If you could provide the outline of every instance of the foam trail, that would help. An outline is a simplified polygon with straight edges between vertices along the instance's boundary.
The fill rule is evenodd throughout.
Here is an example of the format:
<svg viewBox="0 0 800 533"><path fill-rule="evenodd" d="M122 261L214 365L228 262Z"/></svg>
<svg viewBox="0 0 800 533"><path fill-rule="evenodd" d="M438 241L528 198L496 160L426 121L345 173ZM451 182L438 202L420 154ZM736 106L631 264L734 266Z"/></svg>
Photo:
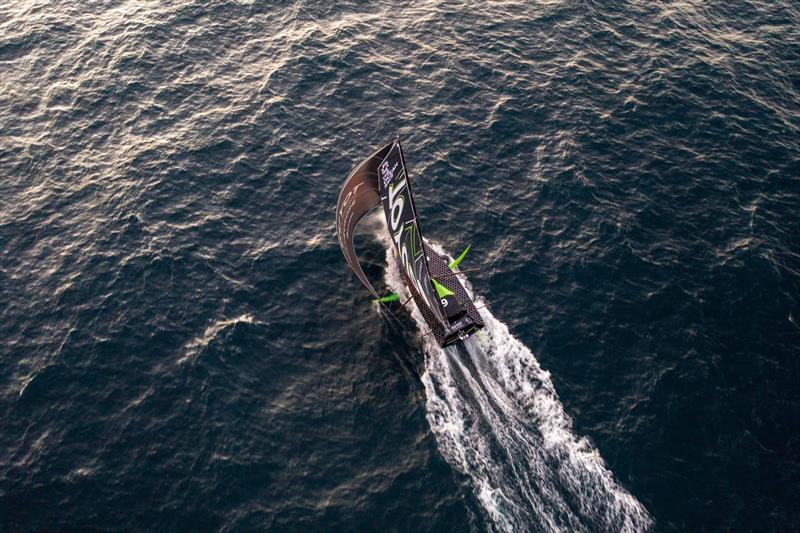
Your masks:
<svg viewBox="0 0 800 533"><path fill-rule="evenodd" d="M582 531L593 530L616 531L645 531L653 525L653 520L641 503L617 483L596 449L585 439L573 434L571 420L563 409L548 373L542 369L530 350L510 334L508 328L485 308L479 310L487 326L461 345L442 349L430 335L421 338L427 361L422 379L426 390L427 416L441 453L452 466L468 477L477 498L494 528L506 531ZM398 294L408 294L387 239L386 283ZM409 305L415 320L425 330L424 320L414 306ZM440 254L445 255L439 246L430 243ZM478 297L476 305L485 304ZM464 287L472 294L469 284Z"/></svg>

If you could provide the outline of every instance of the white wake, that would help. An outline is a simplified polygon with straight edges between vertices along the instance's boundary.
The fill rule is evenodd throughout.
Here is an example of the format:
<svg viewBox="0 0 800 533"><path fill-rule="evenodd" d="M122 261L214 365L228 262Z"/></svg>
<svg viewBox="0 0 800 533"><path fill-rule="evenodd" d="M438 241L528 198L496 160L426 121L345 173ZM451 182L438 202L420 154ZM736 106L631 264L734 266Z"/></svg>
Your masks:
<svg viewBox="0 0 800 533"><path fill-rule="evenodd" d="M543 370L530 350L510 334L508 328L483 307L480 312L487 327L460 345L441 349L430 334L422 337L426 363L422 380L426 390L427 416L441 453L452 466L467 476L477 498L494 528L505 531L581 531L592 530L615 531L644 531L654 523L642 504L617 483L597 451L588 440L573 434L571 418L565 413L547 371ZM386 281L390 288L405 298L408 294L387 238L387 247ZM415 306L407 305L422 331L428 329ZM438 245L431 243L439 254L446 255ZM475 304L480 308L485 303L478 297ZM471 287L465 281L465 288L472 295Z"/></svg>

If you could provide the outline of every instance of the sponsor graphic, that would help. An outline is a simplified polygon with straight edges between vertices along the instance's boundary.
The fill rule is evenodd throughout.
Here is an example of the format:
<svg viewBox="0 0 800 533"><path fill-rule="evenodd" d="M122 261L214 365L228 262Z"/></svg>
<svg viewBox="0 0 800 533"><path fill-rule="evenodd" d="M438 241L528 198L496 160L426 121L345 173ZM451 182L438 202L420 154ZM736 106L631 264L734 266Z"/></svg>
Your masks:
<svg viewBox="0 0 800 533"><path fill-rule="evenodd" d="M390 232L403 269L409 281L442 323L446 324L438 298L433 291L424 254L420 235L412 204L410 191L399 146L396 143L378 167L380 194Z"/></svg>
<svg viewBox="0 0 800 533"><path fill-rule="evenodd" d="M393 179L394 175L399 163L395 162L394 167L393 165L390 169L388 160L384 160L379 167L380 176L383 182L383 186L386 187L389 182Z"/></svg>

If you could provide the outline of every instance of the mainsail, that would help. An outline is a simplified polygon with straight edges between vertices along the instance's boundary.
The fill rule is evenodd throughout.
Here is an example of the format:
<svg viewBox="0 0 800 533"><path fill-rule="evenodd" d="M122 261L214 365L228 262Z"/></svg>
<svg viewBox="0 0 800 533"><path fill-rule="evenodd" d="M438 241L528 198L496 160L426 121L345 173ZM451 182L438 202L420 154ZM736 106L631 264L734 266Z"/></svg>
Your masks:
<svg viewBox="0 0 800 533"><path fill-rule="evenodd" d="M378 294L365 275L361 267L354 249L353 236L356 226L363 216L379 205L381 201L378 185L378 166L392 147L394 143L390 143L363 161L350 173L342 187L337 204L336 217L337 235L341 249L350 267L369 291L377 298Z"/></svg>
<svg viewBox="0 0 800 533"><path fill-rule="evenodd" d="M396 138L378 166L378 188L393 243L408 282L420 295L442 325L448 324L441 307L440 301L432 283L426 255L413 201L404 158L399 139Z"/></svg>

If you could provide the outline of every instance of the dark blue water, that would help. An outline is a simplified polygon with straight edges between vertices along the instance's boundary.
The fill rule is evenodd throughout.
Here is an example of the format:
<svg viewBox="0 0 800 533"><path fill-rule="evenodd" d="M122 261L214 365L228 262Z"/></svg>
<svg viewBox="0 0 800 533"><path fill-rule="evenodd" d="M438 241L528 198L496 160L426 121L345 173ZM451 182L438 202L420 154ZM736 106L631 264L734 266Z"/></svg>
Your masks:
<svg viewBox="0 0 800 533"><path fill-rule="evenodd" d="M800 530L800 216L800 9L795 2L624 2L456 3L58 2L10 0L0 9L0 530L593 530ZM461 348L442 351L422 337L412 315L395 320L377 310L345 263L334 236L334 208L340 184L355 163L398 133L403 139L423 232L449 254L472 242L470 283L485 304L486 331ZM380 286L397 287L379 221L366 223L357 242L368 275Z"/></svg>

